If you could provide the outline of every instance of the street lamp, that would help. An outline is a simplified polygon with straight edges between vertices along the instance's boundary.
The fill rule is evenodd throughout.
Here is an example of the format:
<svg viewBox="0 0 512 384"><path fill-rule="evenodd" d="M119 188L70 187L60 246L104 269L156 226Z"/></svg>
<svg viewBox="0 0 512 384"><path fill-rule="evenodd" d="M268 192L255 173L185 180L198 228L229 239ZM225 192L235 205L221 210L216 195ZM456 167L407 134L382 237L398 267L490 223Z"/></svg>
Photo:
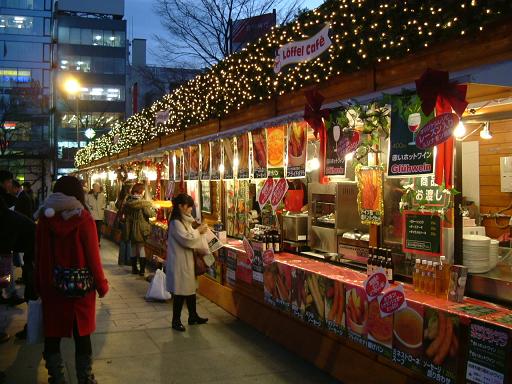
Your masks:
<svg viewBox="0 0 512 384"><path fill-rule="evenodd" d="M75 99L75 110L77 122L76 125L76 133L77 147L80 148L79 129L79 122L80 124L79 115L79 110L78 103L79 97L78 93L81 88L81 86L78 80L70 76L64 83L64 88L65 92L69 95L74 95Z"/></svg>

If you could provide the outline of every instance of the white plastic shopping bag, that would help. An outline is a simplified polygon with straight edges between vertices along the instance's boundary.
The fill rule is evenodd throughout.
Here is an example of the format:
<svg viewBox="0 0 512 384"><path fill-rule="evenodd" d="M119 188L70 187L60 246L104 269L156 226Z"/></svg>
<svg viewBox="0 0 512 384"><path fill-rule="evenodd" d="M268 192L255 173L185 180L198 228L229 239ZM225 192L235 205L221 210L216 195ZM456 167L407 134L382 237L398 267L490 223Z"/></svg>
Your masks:
<svg viewBox="0 0 512 384"><path fill-rule="evenodd" d="M163 301L171 299L172 295L166 290L166 275L161 269L157 269L153 278L151 282L145 297L146 300L150 300Z"/></svg>
<svg viewBox="0 0 512 384"><path fill-rule="evenodd" d="M37 300L32 300L28 302L28 309L27 332L27 344L36 344L44 342L43 318L42 307L42 303L40 299Z"/></svg>

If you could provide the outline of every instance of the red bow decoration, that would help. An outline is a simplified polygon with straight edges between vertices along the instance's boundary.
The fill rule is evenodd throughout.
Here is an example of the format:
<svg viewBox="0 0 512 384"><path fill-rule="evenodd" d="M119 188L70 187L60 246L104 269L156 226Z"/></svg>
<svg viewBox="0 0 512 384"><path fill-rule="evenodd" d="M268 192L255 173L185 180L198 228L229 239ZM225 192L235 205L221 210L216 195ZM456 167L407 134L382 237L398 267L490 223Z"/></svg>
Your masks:
<svg viewBox="0 0 512 384"><path fill-rule="evenodd" d="M467 85L462 85L449 81L449 73L445 71L434 70L429 68L424 73L416 82L417 93L422 102L422 110L427 117L435 109L437 116L446 113L451 113L453 109L460 118L465 110L468 104L466 100ZM443 143L437 145L437 154L435 168L435 180L436 184L441 185L445 181L445 188L449 189L452 187L453 157L454 139L451 137Z"/></svg>
<svg viewBox="0 0 512 384"><path fill-rule="evenodd" d="M452 82L449 81L449 72L436 70L428 68L419 79L415 81L418 95L422 102L422 110L426 116L430 115L434 109L439 99L441 99L450 104L451 108L461 117L468 104L466 100L467 85L463 85Z"/></svg>
<svg viewBox="0 0 512 384"><path fill-rule="evenodd" d="M322 131L325 127L324 123L324 119L328 119L330 114L330 109L321 109L322 104L325 98L315 89L304 92L307 101L305 106L304 113L304 119L312 128L314 132L315 137L318 138L318 133Z"/></svg>

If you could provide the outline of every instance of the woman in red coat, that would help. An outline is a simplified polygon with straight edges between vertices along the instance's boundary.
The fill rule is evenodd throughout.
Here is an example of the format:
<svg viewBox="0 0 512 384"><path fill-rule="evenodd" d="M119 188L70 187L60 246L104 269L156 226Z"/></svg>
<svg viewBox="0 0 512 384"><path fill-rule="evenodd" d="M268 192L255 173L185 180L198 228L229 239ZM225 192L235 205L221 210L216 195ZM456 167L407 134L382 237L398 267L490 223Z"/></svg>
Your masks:
<svg viewBox="0 0 512 384"><path fill-rule="evenodd" d="M97 383L92 372L92 349L90 336L95 330L96 325L95 312L96 290L101 298L108 292L108 284L104 275L100 259L97 234L94 220L85 205L83 187L76 177L66 176L59 179L55 184L53 191L40 210L36 234L36 255L37 285L42 301L45 339L44 356L49 375L49 383L65 383L62 358L60 352L60 341L62 337L74 337L76 352L76 366L78 383ZM83 298L69 298L56 288L53 279L55 266L66 268L88 268L93 277L95 290L88 291Z"/></svg>

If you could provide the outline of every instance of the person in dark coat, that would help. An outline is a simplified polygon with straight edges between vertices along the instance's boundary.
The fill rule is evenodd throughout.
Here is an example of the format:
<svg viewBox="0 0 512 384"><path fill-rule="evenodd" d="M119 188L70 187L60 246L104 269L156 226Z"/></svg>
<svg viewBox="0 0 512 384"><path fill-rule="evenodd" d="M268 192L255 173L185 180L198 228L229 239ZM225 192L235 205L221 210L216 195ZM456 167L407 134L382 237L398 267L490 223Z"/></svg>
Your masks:
<svg viewBox="0 0 512 384"><path fill-rule="evenodd" d="M50 378L50 383L65 383L60 346L61 338L74 336L75 344L75 361L78 384L93 384L97 383L92 372L92 354L91 335L96 329L96 292L101 299L108 291L108 283L105 277L101 263L95 222L86 207L84 192L79 180L71 176L65 176L58 179L51 194L36 214L39 218L36 231L36 285L42 301L45 342L43 354ZM90 291L80 298L68 298L54 286L53 275L56 265L64 268L87 268L93 277L95 290Z"/></svg>
<svg viewBox="0 0 512 384"><path fill-rule="evenodd" d="M38 206L37 200L35 196L33 189L32 191L32 186L30 182L27 181L23 183L22 184L23 191L28 195L28 197L31 199L33 211L32 214L37 210Z"/></svg>
<svg viewBox="0 0 512 384"><path fill-rule="evenodd" d="M4 170L0 170L0 199L2 199L8 208L12 208L16 202L16 197L12 193L12 187L13 175L10 171Z"/></svg>
<svg viewBox="0 0 512 384"><path fill-rule="evenodd" d="M33 202L26 192L22 189L21 184L16 180L12 180L12 186L13 194L16 196L15 211L20 213L24 215L30 219L32 219L33 211Z"/></svg>

